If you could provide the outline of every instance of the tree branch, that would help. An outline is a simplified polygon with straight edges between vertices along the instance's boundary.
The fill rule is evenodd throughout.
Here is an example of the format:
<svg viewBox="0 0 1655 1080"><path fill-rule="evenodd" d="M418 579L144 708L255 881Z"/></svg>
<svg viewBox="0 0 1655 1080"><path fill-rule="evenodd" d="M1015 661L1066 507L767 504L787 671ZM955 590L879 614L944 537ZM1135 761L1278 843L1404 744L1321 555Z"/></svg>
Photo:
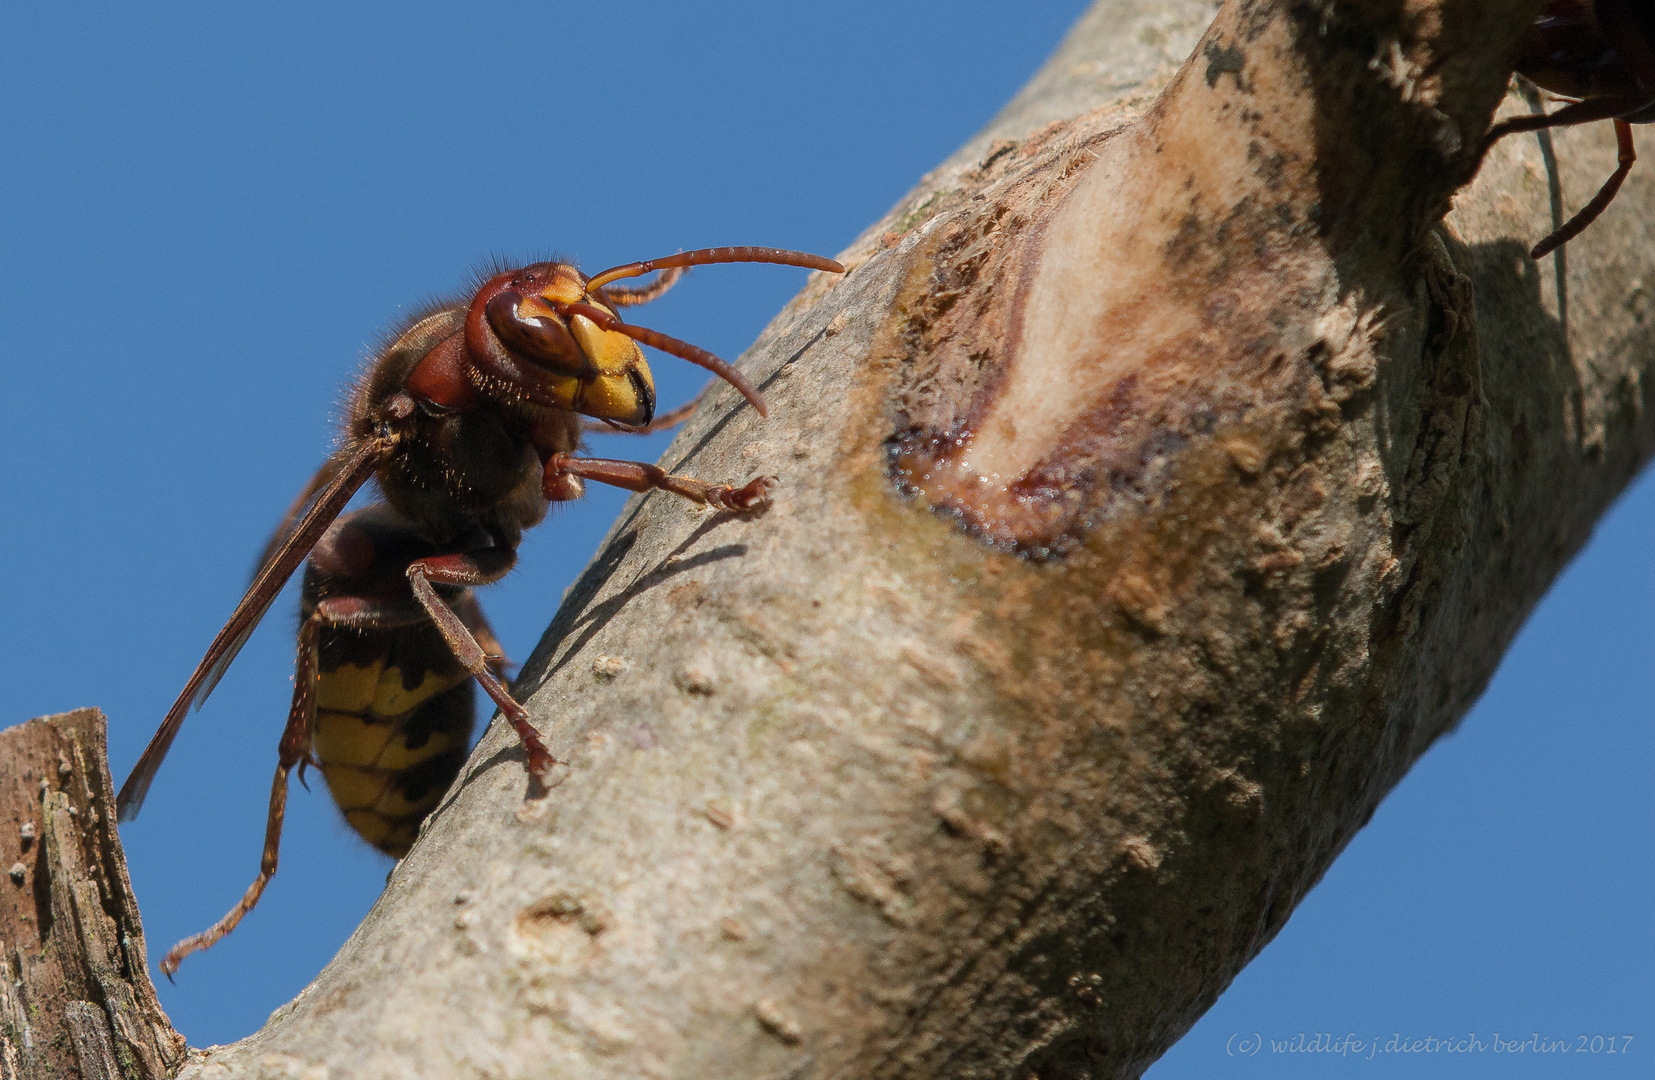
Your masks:
<svg viewBox="0 0 1655 1080"><path fill-rule="evenodd" d="M1410 764L1475 700L1523 618L1652 448L1644 380L1655 342L1641 308L1619 303L1649 250L1650 182L1636 172L1615 214L1567 248L1574 275L1523 255L1551 227L1535 140L1503 142L1443 226L1508 82L1511 48L1538 0L1228 1L1185 65L1156 82L1160 48L1196 24L1198 5L1102 1L1009 109L850 248L848 280L813 279L743 360L773 406L768 422L720 391L693 418L664 463L707 479L783 478L770 512L751 519L705 513L659 493L632 500L516 684L567 769L544 798L530 798L515 739L496 724L373 912L318 981L247 1041L211 1052L184 1075L203 1079L324 1068L346 1076L1135 1076L1177 1038L1270 938ZM1571 190L1589 190L1614 153L1587 130L1555 136Z"/></svg>
<svg viewBox="0 0 1655 1080"><path fill-rule="evenodd" d="M0 980L0 1078L28 1080L47 1077L92 1080L160 1080L176 1071L185 1056L185 1040L172 1029L150 983L142 928L114 822L114 800L106 757L106 720L97 710L85 709L23 723L0 733L0 857L10 866L0 918L5 974Z"/></svg>

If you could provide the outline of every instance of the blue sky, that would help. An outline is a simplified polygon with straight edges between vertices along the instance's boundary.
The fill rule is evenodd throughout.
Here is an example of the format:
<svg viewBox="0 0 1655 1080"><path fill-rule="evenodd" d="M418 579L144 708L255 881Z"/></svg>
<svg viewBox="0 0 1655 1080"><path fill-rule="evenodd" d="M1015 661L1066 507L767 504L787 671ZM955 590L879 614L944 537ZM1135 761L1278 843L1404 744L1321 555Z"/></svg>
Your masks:
<svg viewBox="0 0 1655 1080"><path fill-rule="evenodd" d="M428 296L454 291L489 256L573 255L588 269L691 247L747 242L837 252L988 118L1045 58L1084 3L888 2L823 5L634 3L601 13L554 5L10 6L0 19L0 306L7 332L0 469L10 606L0 629L0 724L87 704L108 712L118 783L240 593L268 530L328 449L339 392L382 327ZM1401 785L1276 940L1152 1076L1640 1076L1655 1048L1655 973L1651 701L1655 699L1655 487L1646 481L1629 494L1525 630L1482 704ZM204 710L187 724L138 822L122 830L153 954L218 918L252 878L292 667L290 596L254 638ZM318 972L376 898L389 864L353 838L322 793L294 792L279 875L254 917L160 991L174 1022L195 1045L230 1041L253 1030ZM622 501L598 491L528 536L519 572L482 598L508 650L525 657ZM799 270L704 268L650 309L649 324L734 358L804 280ZM1360 1037L1477 1033L1489 1049L1367 1058L1273 1052L1298 1033ZM1580 1055L1494 1053L1490 1040L1531 1035L1588 1042ZM651 361L667 404L693 393L703 373L663 358ZM598 451L654 459L664 442L609 442ZM1635 1036L1630 1054L1591 1053L1591 1036ZM1263 1038L1259 1054L1233 1053L1241 1036Z"/></svg>

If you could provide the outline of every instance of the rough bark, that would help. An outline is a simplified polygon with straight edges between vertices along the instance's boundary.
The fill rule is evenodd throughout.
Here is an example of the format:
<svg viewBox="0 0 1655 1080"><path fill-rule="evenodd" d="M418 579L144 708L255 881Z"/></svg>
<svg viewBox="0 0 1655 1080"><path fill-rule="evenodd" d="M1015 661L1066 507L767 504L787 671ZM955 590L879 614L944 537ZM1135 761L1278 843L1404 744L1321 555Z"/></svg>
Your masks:
<svg viewBox="0 0 1655 1080"><path fill-rule="evenodd" d="M114 821L114 798L107 765L105 719L98 710L84 709L35 720L0 732L0 858L8 867L4 902L0 904L0 942L5 968L0 984L0 1078L7 1080L160 1080L173 1074L185 1057L185 1042L169 1025L148 974L143 932Z"/></svg>
<svg viewBox="0 0 1655 1080"><path fill-rule="evenodd" d="M1177 1038L1274 933L1410 764L1465 713L1525 615L1649 453L1651 171L1637 169L1608 219L1541 266L1523 252L1554 225L1550 176L1579 202L1613 166L1612 140L1590 128L1555 135L1500 144L1470 189L1480 138L1507 88L1511 47L1539 0L1228 1L1182 68L1169 63L1209 14L1204 4L1101 0L1025 93L848 251L848 279L815 278L743 359L772 404L766 421L725 391L703 406L665 462L705 479L782 478L773 506L752 519L710 514L658 493L631 502L517 682L565 769L545 797L530 797L515 739L496 724L363 925L319 979L256 1035L193 1061L184 1076L523 1077L1136 1076Z"/></svg>

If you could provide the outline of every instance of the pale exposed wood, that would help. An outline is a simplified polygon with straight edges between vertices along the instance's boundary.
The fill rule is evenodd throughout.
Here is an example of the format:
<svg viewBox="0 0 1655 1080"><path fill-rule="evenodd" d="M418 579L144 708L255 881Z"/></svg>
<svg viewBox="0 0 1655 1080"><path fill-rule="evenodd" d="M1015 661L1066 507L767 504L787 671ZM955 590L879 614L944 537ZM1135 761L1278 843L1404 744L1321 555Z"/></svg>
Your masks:
<svg viewBox="0 0 1655 1080"><path fill-rule="evenodd" d="M5 977L0 980L0 1077L28 1080L157 1080L171 1075L185 1057L184 1039L171 1028L148 975L143 933L114 822L114 798L107 767L104 717L95 709L84 709L35 720L0 732L0 857L10 869L0 910L0 948L4 949Z"/></svg>
<svg viewBox="0 0 1655 1080"><path fill-rule="evenodd" d="M515 739L497 724L368 919L318 980L255 1036L192 1063L186 1077L1133 1077L1178 1037L1268 939L1414 760L1465 712L1528 611L1655 443L1645 388L1655 348L1645 281L1655 207L1649 170L1638 170L1606 220L1540 267L1523 254L1553 221L1537 140L1502 144L1441 226L1507 82L1509 48L1537 0L1371 0L1333 5L1229 2L1196 46L1201 5L1102 0L1009 110L850 248L848 280L814 279L742 361L772 403L768 422L716 391L662 463L714 481L781 476L774 506L751 520L699 511L660 493L632 500L517 683L565 768L545 798L530 799ZM1565 187L1588 192L1613 164L1612 138L1585 129L1555 136ZM1051 463L1042 492L1009 499L1006 486ZM893 460L924 499L898 492ZM1196 52L1175 75L1168 48Z"/></svg>

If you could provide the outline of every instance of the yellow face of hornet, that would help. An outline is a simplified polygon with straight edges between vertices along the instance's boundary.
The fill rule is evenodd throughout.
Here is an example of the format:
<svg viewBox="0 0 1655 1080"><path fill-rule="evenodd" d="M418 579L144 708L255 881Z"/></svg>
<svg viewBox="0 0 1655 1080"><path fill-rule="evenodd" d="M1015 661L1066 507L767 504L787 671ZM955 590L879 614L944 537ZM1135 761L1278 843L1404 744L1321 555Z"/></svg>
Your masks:
<svg viewBox="0 0 1655 1080"><path fill-rule="evenodd" d="M483 303L488 323L512 355L532 364L537 402L626 425L645 425L654 415L655 396L652 375L638 344L625 334L603 328L595 319L617 317L605 303L588 293L585 280L574 267L557 262L530 266L512 275Z"/></svg>

